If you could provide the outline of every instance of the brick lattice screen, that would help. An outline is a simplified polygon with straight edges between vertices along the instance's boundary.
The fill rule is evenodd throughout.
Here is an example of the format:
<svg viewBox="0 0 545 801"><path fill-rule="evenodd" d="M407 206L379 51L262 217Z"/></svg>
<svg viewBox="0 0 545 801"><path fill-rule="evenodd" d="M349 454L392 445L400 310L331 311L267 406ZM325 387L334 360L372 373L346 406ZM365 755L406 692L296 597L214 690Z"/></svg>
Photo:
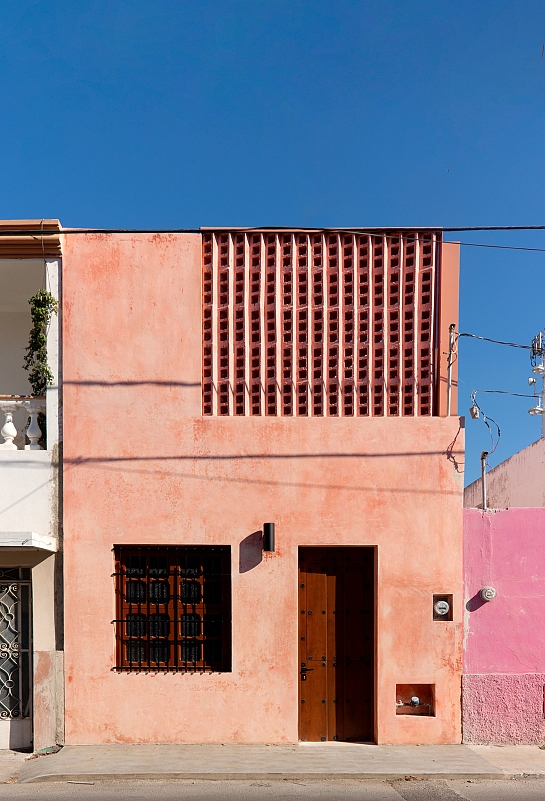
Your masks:
<svg viewBox="0 0 545 801"><path fill-rule="evenodd" d="M436 306L438 259L441 242L440 234L434 231L361 234L322 232L246 232L234 230L203 233L203 415L364 416L428 416L435 414Z"/></svg>

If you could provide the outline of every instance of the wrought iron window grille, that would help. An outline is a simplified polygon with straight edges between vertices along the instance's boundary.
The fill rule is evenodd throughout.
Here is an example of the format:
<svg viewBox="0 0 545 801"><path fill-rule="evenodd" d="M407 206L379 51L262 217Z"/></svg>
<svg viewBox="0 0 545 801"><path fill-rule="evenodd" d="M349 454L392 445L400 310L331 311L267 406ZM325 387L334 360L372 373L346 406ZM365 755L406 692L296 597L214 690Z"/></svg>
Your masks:
<svg viewBox="0 0 545 801"><path fill-rule="evenodd" d="M12 568L0 568L0 720L12 720L28 718L32 715L31 692L32 660L31 637L31 568Z"/></svg>
<svg viewBox="0 0 545 801"><path fill-rule="evenodd" d="M114 546L115 566L116 618L114 622L116 634L116 650L114 670L134 672L231 672L231 565L230 546Z"/></svg>

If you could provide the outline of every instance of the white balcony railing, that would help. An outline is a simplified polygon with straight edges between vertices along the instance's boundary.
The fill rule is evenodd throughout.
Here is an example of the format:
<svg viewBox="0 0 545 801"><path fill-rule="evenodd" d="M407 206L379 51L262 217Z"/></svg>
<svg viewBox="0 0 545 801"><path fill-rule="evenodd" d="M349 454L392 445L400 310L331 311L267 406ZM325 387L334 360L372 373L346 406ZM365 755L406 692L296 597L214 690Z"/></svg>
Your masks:
<svg viewBox="0 0 545 801"><path fill-rule="evenodd" d="M45 397L15 396L0 395L0 410L5 417L0 433L0 450L19 450L14 441L20 433L25 443L25 434L30 443L23 446L23 450L39 450L43 448L38 444L42 434L38 423L38 413L47 411ZM28 416L24 425L30 419L28 426L19 432L14 423L13 416L19 410L27 411Z"/></svg>

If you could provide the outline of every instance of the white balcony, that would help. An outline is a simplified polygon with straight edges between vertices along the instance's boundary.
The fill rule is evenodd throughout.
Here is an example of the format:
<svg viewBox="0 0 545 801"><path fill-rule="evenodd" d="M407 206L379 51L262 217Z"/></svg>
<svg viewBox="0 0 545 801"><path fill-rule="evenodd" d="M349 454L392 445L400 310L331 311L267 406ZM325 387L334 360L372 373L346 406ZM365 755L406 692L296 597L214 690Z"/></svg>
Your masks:
<svg viewBox="0 0 545 801"><path fill-rule="evenodd" d="M38 443L42 436L42 432L38 421L39 413L46 414L46 402L45 397L17 396L0 395L0 411L4 417L3 424L0 430L0 450L41 450L43 446ZM14 420L19 412L23 412L27 419L23 427L19 431Z"/></svg>
<svg viewBox="0 0 545 801"><path fill-rule="evenodd" d="M59 366L58 317L53 315L47 334L47 360L55 381L44 397L32 397L27 372L22 368L32 324L29 300L39 290L45 288L58 298L59 259L0 259L0 540L2 532L33 531L40 536L57 538L57 519L58 451L59 433L58 386ZM46 444L37 421L41 412L46 418ZM0 541L0 552L4 551Z"/></svg>

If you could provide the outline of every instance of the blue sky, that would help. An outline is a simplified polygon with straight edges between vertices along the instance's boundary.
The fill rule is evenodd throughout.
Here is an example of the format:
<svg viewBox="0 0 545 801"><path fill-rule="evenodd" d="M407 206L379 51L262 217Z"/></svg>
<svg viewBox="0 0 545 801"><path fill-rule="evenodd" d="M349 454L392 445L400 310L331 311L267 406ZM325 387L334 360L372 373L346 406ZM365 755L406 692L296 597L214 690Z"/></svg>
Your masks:
<svg viewBox="0 0 545 801"><path fill-rule="evenodd" d="M178 2L17 0L0 11L0 73L1 121L0 218L59 217L65 226L174 227L213 225L355 226L521 224L544 224L545 160L545 57L545 8L542 2L371 2L348 0L203 0ZM462 249L461 330L526 344L545 323L543 304L545 254L466 247ZM471 390L494 388L526 393L529 364L527 352L466 340L460 345L461 409L467 410ZM530 399L480 395L480 404L502 427L500 445L490 461L493 465L540 436L540 422L527 415ZM463 241L545 248L545 233L487 233L461 235ZM485 426L467 419L467 479L478 476L480 451L489 445Z"/></svg>

